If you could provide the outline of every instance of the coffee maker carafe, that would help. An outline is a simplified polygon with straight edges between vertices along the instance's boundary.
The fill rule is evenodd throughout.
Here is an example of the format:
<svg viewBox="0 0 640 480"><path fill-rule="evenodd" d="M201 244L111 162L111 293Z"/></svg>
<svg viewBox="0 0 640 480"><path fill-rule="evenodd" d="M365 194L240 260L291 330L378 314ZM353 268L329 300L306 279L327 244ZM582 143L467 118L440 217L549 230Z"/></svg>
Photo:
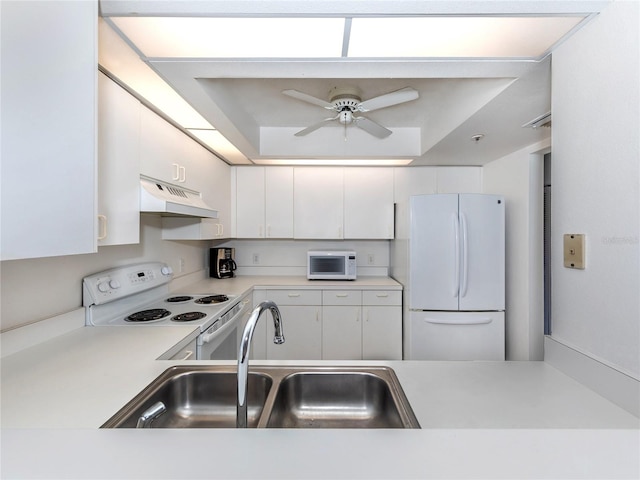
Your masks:
<svg viewBox="0 0 640 480"><path fill-rule="evenodd" d="M219 278L230 278L235 276L234 272L237 267L236 263L234 260L235 252L235 248L210 248L210 277Z"/></svg>

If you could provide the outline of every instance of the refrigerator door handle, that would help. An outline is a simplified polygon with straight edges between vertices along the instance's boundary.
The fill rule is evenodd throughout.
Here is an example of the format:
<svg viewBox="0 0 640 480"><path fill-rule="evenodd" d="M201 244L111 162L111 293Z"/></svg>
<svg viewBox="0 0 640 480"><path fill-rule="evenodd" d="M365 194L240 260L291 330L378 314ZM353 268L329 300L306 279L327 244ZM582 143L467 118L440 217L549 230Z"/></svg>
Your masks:
<svg viewBox="0 0 640 480"><path fill-rule="evenodd" d="M453 297L458 297L460 290L460 258L461 254L460 249L460 224L458 216L455 212L453 215L455 250L454 275L453 290Z"/></svg>
<svg viewBox="0 0 640 480"><path fill-rule="evenodd" d="M423 319L426 323L435 324L466 325L475 325L488 324L492 322L492 318L486 317L480 317L474 318L470 317L466 318L431 318L427 317Z"/></svg>
<svg viewBox="0 0 640 480"><path fill-rule="evenodd" d="M462 250L462 271L461 288L460 297L466 296L468 285L468 235L467 220L465 214L461 212L460 215L461 222Z"/></svg>

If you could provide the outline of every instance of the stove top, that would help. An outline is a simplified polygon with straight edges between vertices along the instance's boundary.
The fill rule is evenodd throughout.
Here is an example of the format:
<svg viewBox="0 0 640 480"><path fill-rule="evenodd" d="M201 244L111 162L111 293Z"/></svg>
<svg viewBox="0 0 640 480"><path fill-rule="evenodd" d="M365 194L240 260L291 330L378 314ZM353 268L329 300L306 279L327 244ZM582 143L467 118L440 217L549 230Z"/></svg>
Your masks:
<svg viewBox="0 0 640 480"><path fill-rule="evenodd" d="M236 297L218 293L204 294L170 294L168 285L174 275L171 268L161 262L156 262L115 268L86 277L83 281L83 303L86 315L85 324L96 326L129 326L133 325L178 326L190 325L199 326L203 332L225 313L237 304Z"/></svg>

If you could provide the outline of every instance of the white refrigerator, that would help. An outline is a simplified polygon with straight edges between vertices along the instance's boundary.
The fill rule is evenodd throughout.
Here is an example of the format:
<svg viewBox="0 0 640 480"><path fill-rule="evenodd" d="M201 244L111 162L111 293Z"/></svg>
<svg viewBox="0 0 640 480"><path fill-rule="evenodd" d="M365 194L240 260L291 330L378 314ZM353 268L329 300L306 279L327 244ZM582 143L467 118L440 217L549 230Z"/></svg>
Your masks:
<svg viewBox="0 0 640 480"><path fill-rule="evenodd" d="M405 358L413 360L505 360L505 202L502 196L482 194L435 194L410 196L409 255L409 280L407 285L409 304L409 321L405 323L407 339Z"/></svg>

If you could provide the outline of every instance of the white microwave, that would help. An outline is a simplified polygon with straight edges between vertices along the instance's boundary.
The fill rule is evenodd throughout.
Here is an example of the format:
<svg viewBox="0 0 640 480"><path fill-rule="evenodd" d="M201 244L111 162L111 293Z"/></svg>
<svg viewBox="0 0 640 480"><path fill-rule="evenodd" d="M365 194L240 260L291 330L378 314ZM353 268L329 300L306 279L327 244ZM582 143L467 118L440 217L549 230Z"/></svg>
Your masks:
<svg viewBox="0 0 640 480"><path fill-rule="evenodd" d="M311 280L356 280L356 251L342 251L316 250L314 251L308 251L307 260L307 278Z"/></svg>

